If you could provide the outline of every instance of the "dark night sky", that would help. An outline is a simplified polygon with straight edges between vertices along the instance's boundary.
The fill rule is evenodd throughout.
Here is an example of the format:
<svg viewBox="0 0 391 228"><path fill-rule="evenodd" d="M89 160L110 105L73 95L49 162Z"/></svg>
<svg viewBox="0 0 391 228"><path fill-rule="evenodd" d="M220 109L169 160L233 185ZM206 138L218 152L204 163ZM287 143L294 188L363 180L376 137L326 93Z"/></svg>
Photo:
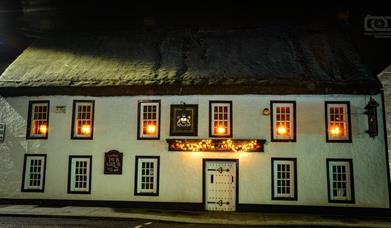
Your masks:
<svg viewBox="0 0 391 228"><path fill-rule="evenodd" d="M291 24L328 24L344 30L352 39L363 59L376 75L391 63L391 38L376 38L364 35L363 23L365 15L391 16L391 11L386 8L317 7L305 7L287 8L274 6L262 7L254 3L250 4L244 1L219 1L213 4L200 1L186 1L172 3L162 2L158 4L148 0L130 4L116 3L109 3L110 1L82 1L60 0L2 0L0 4L0 71L16 57L33 39L47 33L51 33L59 31L66 32L80 31L87 32L105 32L127 30L138 30L142 31L145 19L153 18L154 28L175 27L187 27L191 28L206 27L220 27L224 28L241 27L253 27L273 24L278 25Z"/></svg>

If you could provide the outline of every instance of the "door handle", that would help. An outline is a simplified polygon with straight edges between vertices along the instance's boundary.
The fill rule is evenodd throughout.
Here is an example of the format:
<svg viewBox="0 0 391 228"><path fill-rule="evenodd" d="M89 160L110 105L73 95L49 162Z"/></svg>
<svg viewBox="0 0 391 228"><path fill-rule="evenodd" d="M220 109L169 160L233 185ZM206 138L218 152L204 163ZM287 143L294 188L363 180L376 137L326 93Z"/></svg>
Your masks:
<svg viewBox="0 0 391 228"><path fill-rule="evenodd" d="M234 183L234 178L235 177L231 176L232 180L232 183Z"/></svg>
<svg viewBox="0 0 391 228"><path fill-rule="evenodd" d="M211 178L211 183L213 183L214 179L214 177L212 173L210 180Z"/></svg>

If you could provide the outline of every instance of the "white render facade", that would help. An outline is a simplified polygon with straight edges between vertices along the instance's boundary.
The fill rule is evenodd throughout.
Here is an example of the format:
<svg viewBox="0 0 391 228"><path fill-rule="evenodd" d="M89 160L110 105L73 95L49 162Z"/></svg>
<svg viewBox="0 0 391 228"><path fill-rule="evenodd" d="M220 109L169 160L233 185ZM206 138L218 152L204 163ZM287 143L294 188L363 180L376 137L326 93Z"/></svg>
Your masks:
<svg viewBox="0 0 391 228"><path fill-rule="evenodd" d="M382 105L377 108L378 136L371 138L366 132L368 128L368 118L364 108L372 97L381 105L381 95L247 95L212 95L118 96L97 97L89 96L40 96L2 97L0 101L0 122L6 125L6 131L4 142L0 144L0 199L33 199L76 200L178 203L190 203L203 204L204 184L203 159L237 159L237 209L242 205L273 205L328 206L371 208L390 208ZM167 138L190 138L209 139L209 101L232 101L232 139L265 139L264 152L192 152L168 151ZM271 142L271 116L262 113L265 108L270 109L270 101L296 101L296 142ZM351 159L353 200L349 202L335 202L329 200L328 184L327 159L334 159L338 160ZM326 142L325 105L326 101L341 101L350 103L351 142ZM272 159L279 158L296 159L296 198L292 200L273 199L272 180ZM198 136L170 136L170 105L183 103L198 105ZM136 156L152 156L159 157L159 167L158 194L148 196L135 194L136 173ZM156 140L142 140L137 137L138 101L160 100L160 138ZM95 104L93 131L93 139L87 140L71 139L73 100L93 100ZM81 156L92 156L91 183L89 194L68 193L69 156ZM45 184L43 192L22 192L24 158L25 154L46 154ZM26 139L29 101L50 100L50 113L47 139ZM123 153L122 175L104 175L104 153L111 150L117 150ZM65 106L65 113L56 112L56 106Z"/></svg>

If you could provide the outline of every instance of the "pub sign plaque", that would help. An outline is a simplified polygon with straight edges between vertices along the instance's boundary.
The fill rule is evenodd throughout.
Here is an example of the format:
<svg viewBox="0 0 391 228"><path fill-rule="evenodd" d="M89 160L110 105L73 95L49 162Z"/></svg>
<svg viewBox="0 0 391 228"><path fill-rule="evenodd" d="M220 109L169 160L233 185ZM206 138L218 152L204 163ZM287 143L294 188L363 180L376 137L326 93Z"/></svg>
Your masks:
<svg viewBox="0 0 391 228"><path fill-rule="evenodd" d="M106 151L104 158L104 174L109 174L120 175L122 174L123 154L116 150L111 150L107 152Z"/></svg>

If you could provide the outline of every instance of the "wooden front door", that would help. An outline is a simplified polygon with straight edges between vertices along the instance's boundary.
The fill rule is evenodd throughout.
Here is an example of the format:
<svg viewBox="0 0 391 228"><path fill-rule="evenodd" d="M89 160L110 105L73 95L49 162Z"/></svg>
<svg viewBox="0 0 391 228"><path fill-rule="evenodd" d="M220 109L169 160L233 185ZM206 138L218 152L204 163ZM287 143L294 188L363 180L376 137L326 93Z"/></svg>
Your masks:
<svg viewBox="0 0 391 228"><path fill-rule="evenodd" d="M205 209L213 211L236 211L237 193L237 164L238 164L236 160L204 160L204 197Z"/></svg>

